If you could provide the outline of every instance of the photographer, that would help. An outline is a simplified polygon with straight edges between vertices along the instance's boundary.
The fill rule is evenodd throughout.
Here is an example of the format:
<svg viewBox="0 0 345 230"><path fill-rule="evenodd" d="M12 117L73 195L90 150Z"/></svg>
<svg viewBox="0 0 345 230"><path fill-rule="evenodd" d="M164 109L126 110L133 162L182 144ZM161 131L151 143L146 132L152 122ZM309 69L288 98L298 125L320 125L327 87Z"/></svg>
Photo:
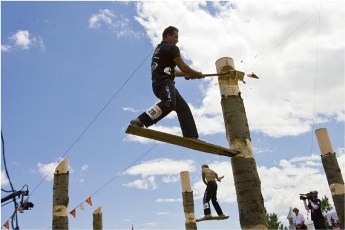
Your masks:
<svg viewBox="0 0 345 230"><path fill-rule="evenodd" d="M311 212L311 218L314 223L314 226L316 230L321 229L327 229L325 225L324 217L323 217L321 209L321 202L317 197L318 193L317 191L313 191L307 194L308 204L306 203L306 199L303 199L306 210L310 210Z"/></svg>

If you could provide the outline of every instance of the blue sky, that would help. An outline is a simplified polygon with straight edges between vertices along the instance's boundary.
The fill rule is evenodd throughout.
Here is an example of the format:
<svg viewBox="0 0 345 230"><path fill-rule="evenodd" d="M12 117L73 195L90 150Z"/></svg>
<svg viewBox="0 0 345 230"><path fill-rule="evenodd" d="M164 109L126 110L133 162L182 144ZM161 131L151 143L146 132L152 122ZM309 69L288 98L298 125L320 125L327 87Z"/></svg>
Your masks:
<svg viewBox="0 0 345 230"><path fill-rule="evenodd" d="M29 187L34 208L19 215L19 226L23 229L49 229L52 221L52 176L57 163L64 157L68 157L70 164L69 211L77 207L77 218L69 217L69 228L92 229L92 212L101 205L103 212L103 228L130 229L133 223L135 229L184 229L184 216L181 199L180 171L189 170L195 199L196 217L203 216L201 196L205 188L201 181L200 166L205 163L226 178L219 184L218 200L225 213L230 215L230 220L200 223L197 229L236 229L240 228L230 159L126 135L124 131L130 120L157 101L151 90L150 73L151 50L160 42L163 29L172 24L180 29L178 45L185 60L194 68L205 73L215 73L215 60L228 56L234 58L236 68L247 73L255 72L261 79L246 79L246 84L239 84L246 109L254 152L267 211L277 213L284 225L290 207L297 206L306 217L298 194L318 189L320 195L331 197L320 158L320 152L314 133L316 128L327 128L341 168L345 167L344 132L345 111L344 100L344 2L340 1L273 1L193 2L12 2L1 1L1 128L4 135L7 165L13 185L18 190L26 183ZM182 78L176 80L176 86L190 105L202 139L222 146L227 146L220 102L219 88L216 79L186 81ZM176 134L181 134L176 115L173 113L152 128ZM9 204L1 208L1 225L7 220L13 211L13 205ZM1 187L10 189L2 162ZM92 195L93 206L84 205L83 211L78 206Z"/></svg>

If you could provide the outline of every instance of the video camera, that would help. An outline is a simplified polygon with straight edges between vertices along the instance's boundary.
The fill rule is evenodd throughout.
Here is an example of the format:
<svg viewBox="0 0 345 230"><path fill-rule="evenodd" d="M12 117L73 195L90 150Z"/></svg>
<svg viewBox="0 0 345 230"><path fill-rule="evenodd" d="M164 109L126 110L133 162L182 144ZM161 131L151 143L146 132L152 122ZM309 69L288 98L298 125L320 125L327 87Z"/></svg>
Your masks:
<svg viewBox="0 0 345 230"><path fill-rule="evenodd" d="M316 191L311 191L308 193L304 194L300 194L300 200L303 200L304 201L308 199L309 200L311 200L313 196L317 196L318 194L318 192Z"/></svg>
<svg viewBox="0 0 345 230"><path fill-rule="evenodd" d="M24 202L19 206L24 210L31 210L34 206L34 204L32 202L26 201Z"/></svg>

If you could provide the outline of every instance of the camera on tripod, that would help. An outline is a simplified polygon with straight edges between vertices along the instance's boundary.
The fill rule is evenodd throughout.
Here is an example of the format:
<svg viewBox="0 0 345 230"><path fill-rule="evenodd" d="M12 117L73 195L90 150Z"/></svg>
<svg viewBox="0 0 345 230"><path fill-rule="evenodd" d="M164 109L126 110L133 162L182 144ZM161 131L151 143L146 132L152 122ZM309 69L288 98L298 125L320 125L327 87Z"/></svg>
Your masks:
<svg viewBox="0 0 345 230"><path fill-rule="evenodd" d="M300 194L300 200L303 200L304 201L308 199L309 200L311 200L313 196L317 196L318 194L318 192L316 191L311 191L308 193L304 194Z"/></svg>

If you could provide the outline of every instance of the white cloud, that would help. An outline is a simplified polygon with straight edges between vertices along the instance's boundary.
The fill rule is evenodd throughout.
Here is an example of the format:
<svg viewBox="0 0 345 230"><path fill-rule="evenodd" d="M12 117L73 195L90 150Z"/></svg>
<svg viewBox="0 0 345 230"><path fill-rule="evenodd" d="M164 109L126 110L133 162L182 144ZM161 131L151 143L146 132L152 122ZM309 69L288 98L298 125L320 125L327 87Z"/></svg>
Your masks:
<svg viewBox="0 0 345 230"><path fill-rule="evenodd" d="M141 175L144 177L150 176L167 175L169 176L174 175L178 175L182 171L187 171L194 172L195 170L195 163L191 160L176 160L165 158L160 158L149 161L146 161L138 165L136 165L128 169L125 174L132 175Z"/></svg>
<svg viewBox="0 0 345 230"><path fill-rule="evenodd" d="M1 186L5 186L9 184L9 181L4 170L1 170Z"/></svg>
<svg viewBox="0 0 345 230"><path fill-rule="evenodd" d="M122 185L126 186L141 189L154 189L159 188L155 181L156 176L162 176L162 183L176 183L179 179L179 173L182 171L188 171L192 172L195 171L195 163L191 160L175 160L164 158L160 158L149 161L144 162L138 165L132 167L127 170L125 174L137 176L140 174L141 178Z"/></svg>
<svg viewBox="0 0 345 230"><path fill-rule="evenodd" d="M240 84L243 99L251 131L259 132L272 137L296 136L310 131L315 116L315 124L321 124L328 121L343 122L345 110L344 105L344 53L345 45L343 41L345 30L342 24L342 12L338 2L322 4L320 14L320 25L318 21L320 2L302 1L289 3L278 1L269 2L270 8L261 2L239 1L225 3L185 2L156 2L146 1L137 3L138 16L137 20L145 29L154 47L160 42L163 29L168 25L176 25L180 31L179 41L178 45L185 59L193 61L192 66L196 69L205 72L215 72L215 61L219 58L229 56L233 57L237 69L247 72L254 72L260 76L259 80L248 79L246 85ZM224 132L224 124L217 81L213 79L200 81L204 90L200 93L203 100L200 106L191 105L200 134L206 135ZM214 6L215 13L211 13L206 10L205 3ZM177 20L176 16L170 13L171 7L182 16ZM209 36L205 36L205 24Z"/></svg>
<svg viewBox="0 0 345 230"><path fill-rule="evenodd" d="M29 48L31 41L29 37L30 36L29 31L25 30L23 31L18 31L13 35L9 38L12 39L15 43L15 44L23 49L29 49Z"/></svg>
<svg viewBox="0 0 345 230"><path fill-rule="evenodd" d="M45 164L38 162L37 165L39 173L40 173L44 179L48 181L52 181L54 177L55 170L57 166L60 163L56 162L53 162Z"/></svg>
<svg viewBox="0 0 345 230"><path fill-rule="evenodd" d="M58 161L52 162L46 164L39 162L37 164L38 171L46 181L52 181L54 178L54 174L57 166L61 163L63 159L58 159ZM69 173L73 173L75 171L70 167L70 165L68 169Z"/></svg>
<svg viewBox="0 0 345 230"><path fill-rule="evenodd" d="M125 186L139 189L146 190L153 190L157 188L158 187L156 183L155 182L155 178L154 176L150 176L148 177L143 177L142 179L138 179L132 182L127 183L123 184Z"/></svg>
<svg viewBox="0 0 345 230"><path fill-rule="evenodd" d="M181 198L177 199L173 198L158 198L156 201L156 202L161 203L168 203L181 202L182 200Z"/></svg>
<svg viewBox="0 0 345 230"><path fill-rule="evenodd" d="M177 175L167 175L169 176L164 176L162 179L163 182L166 183L174 183L180 180L179 176Z"/></svg>
<svg viewBox="0 0 345 230"><path fill-rule="evenodd" d="M45 49L45 45L41 37L39 36L32 36L28 30L19 30L14 34L10 37L10 39L13 43L14 41L15 46L19 47L21 49L28 50L33 46L39 47L42 50L40 51L44 51ZM11 47L6 47L9 48Z"/></svg>
<svg viewBox="0 0 345 230"><path fill-rule="evenodd" d="M118 38L130 37L133 38L138 39L143 36L142 33L139 32L131 28L131 20L122 15L118 14L116 14L110 10L108 9L100 9L98 13L93 14L89 19L89 27L93 29L98 29L103 25L104 25L113 32L115 33Z"/></svg>
<svg viewBox="0 0 345 230"><path fill-rule="evenodd" d="M137 109L134 109L129 107L125 107L121 109L125 110L123 111L128 111L134 113L141 112Z"/></svg>
<svg viewBox="0 0 345 230"><path fill-rule="evenodd" d="M145 225L143 226L147 226L149 228L156 228L160 225L158 223L154 222L148 222L143 224Z"/></svg>
<svg viewBox="0 0 345 230"><path fill-rule="evenodd" d="M85 171L90 167L86 164L85 164L81 166L81 171Z"/></svg>
<svg viewBox="0 0 345 230"><path fill-rule="evenodd" d="M169 212L158 212L157 215L160 216L171 216L173 215Z"/></svg>
<svg viewBox="0 0 345 230"><path fill-rule="evenodd" d="M5 45L1 45L1 52L9 52L11 48L11 46L7 44L3 44Z"/></svg>
<svg viewBox="0 0 345 230"><path fill-rule="evenodd" d="M92 28L96 29L100 27L102 23L106 24L107 25L111 25L113 22L113 18L114 20L115 16L110 10L106 9L102 10L102 9L97 13L92 15L89 19L89 24L90 28Z"/></svg>

